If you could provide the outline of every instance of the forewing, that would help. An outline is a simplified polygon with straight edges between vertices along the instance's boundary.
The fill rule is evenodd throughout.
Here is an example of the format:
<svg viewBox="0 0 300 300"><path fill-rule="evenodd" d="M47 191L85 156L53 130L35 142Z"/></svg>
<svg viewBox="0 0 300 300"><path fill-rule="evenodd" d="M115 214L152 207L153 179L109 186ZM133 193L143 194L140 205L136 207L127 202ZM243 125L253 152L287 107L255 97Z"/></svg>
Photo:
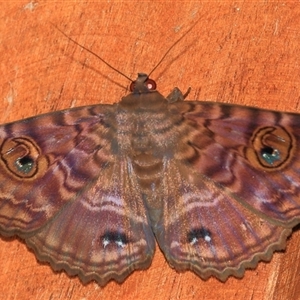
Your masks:
<svg viewBox="0 0 300 300"><path fill-rule="evenodd" d="M182 160L187 163L197 172L204 175L215 182L249 209L279 225L292 227L300 222L300 200L299 196L300 188L300 162L298 158L300 154L300 118L298 114L284 113L230 105L209 103L194 103L187 103L185 109L189 107L187 112L181 106L181 111L186 121L192 121L195 128L194 134L190 137L190 145L194 152L194 154Z"/></svg>
<svg viewBox="0 0 300 300"><path fill-rule="evenodd" d="M112 108L108 106L96 106L92 107L79 108L47 114L0 126L0 147L1 152L0 167L0 230L2 234L7 235L17 234L22 237L29 236L47 222L69 202L75 200L85 187L87 182L95 180L105 165L109 164L112 159L109 139L111 132L108 127L110 113Z"/></svg>

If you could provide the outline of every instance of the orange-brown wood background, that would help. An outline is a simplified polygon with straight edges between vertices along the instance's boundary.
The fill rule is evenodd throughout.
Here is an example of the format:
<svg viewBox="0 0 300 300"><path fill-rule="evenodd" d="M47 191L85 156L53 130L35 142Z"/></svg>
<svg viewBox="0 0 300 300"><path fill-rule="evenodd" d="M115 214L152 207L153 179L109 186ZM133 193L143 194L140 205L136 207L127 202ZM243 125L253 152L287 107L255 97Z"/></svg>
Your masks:
<svg viewBox="0 0 300 300"><path fill-rule="evenodd" d="M300 112L299 102L300 84L300 4L296 2L279 2L265 3L231 1L215 2L169 1L157 2L128 1L121 3L108 1L104 2L76 1L25 1L0 2L0 122L4 123L38 114L81 105L117 102L125 93L129 82L61 34L52 24L56 25L68 35L98 54L111 64L132 78L136 77L136 72L149 72L173 43L196 23L194 27L170 53L151 77L156 80L160 92L167 95L175 85L185 91L189 87L193 88L188 99L209 100L287 111ZM83 285L77 277L70 278L64 272L54 273L49 265L37 262L33 253L20 240L0 238L0 299L107 299L158 299L285 299L300 299L300 232L296 230L288 242L286 251L274 255L271 263L260 263L256 269L247 271L243 279L229 278L224 284L213 278L203 281L191 272L178 273L170 268L158 248L151 266L148 270L135 272L121 285L111 282L103 288L94 283Z"/></svg>

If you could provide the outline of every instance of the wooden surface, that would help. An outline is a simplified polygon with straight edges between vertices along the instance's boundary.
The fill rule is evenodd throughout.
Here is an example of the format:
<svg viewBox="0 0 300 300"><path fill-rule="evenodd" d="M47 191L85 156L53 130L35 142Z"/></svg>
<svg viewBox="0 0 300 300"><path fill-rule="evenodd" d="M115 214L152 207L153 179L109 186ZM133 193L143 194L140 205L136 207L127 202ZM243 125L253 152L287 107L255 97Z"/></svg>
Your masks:
<svg viewBox="0 0 300 300"><path fill-rule="evenodd" d="M208 100L249 105L278 110L300 112L299 102L300 86L300 7L299 3L266 3L228 1L221 4L210 2L176 2L172 3L129 1L122 4L111 2L67 1L63 2L41 1L31 1L1 1L0 8L0 121L3 123L46 112L82 105L117 102L125 93L129 82L94 57L71 42L57 30L51 23L59 27L68 35L100 55L114 66L132 78L139 72L149 73L170 46L197 22L195 26L164 60L152 76L156 81L160 92L167 95L173 87L177 86L184 91L192 87L189 99ZM95 283L83 285L77 277L70 278L63 272L55 274L47 264L40 264L23 243L15 239L0 239L0 299L107 299L158 299L300 299L300 232L295 231L288 243L286 251L275 255L270 263L260 263L256 269L247 271L242 280L232 278L222 283L213 278L204 281L190 272L178 274L168 266L161 252L157 249L152 265L148 270L135 272L121 285L112 282L102 289Z"/></svg>

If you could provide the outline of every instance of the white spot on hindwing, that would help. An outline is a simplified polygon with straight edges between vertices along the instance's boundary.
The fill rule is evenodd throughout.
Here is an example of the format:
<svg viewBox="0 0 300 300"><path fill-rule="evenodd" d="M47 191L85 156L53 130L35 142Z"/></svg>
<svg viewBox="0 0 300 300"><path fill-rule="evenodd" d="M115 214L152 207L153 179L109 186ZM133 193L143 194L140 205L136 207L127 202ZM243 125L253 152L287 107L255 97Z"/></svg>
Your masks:
<svg viewBox="0 0 300 300"><path fill-rule="evenodd" d="M125 244L121 241L123 240L116 240L115 243L118 247L124 248L125 246Z"/></svg>
<svg viewBox="0 0 300 300"><path fill-rule="evenodd" d="M194 237L190 243L192 245L196 244L198 242L198 238Z"/></svg>
<svg viewBox="0 0 300 300"><path fill-rule="evenodd" d="M211 241L211 237L207 235L204 237L204 239L206 242L210 242Z"/></svg>
<svg viewBox="0 0 300 300"><path fill-rule="evenodd" d="M211 237L211 233L208 228L202 227L197 228L193 229L187 233L187 240L190 245L194 245L199 242L203 241L207 243L210 243L212 239Z"/></svg>
<svg viewBox="0 0 300 300"><path fill-rule="evenodd" d="M102 241L102 242L104 249L108 244L109 246L110 242L108 238L106 237L104 237Z"/></svg>
<svg viewBox="0 0 300 300"><path fill-rule="evenodd" d="M194 237L190 243L192 245L196 244L199 240L199 238L195 237ZM204 241L209 242L207 243L211 242L211 237L208 235L207 235L203 237Z"/></svg>
<svg viewBox="0 0 300 300"><path fill-rule="evenodd" d="M121 240L111 241L107 238L105 238L107 237L103 238L102 242L103 248L107 248L105 247L109 245L109 244L114 243L120 248L124 248L125 246L125 245Z"/></svg>
<svg viewBox="0 0 300 300"><path fill-rule="evenodd" d="M124 248L129 241L128 240L125 234L120 234L117 232L108 232L101 237L102 241L103 248L105 248L109 245L113 245L114 244L119 248Z"/></svg>

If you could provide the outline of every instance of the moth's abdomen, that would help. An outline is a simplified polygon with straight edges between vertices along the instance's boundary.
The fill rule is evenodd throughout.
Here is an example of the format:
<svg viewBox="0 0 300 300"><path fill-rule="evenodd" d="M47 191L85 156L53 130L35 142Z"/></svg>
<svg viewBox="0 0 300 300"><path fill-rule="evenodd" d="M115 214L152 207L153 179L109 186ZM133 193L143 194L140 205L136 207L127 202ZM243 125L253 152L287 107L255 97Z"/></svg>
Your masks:
<svg viewBox="0 0 300 300"><path fill-rule="evenodd" d="M144 153L140 153L139 155L136 155L132 161L133 170L139 181L139 183L144 193L149 194L153 193L157 190L160 185L160 182L162 178L163 166L162 160L160 158L156 158L152 155Z"/></svg>
<svg viewBox="0 0 300 300"><path fill-rule="evenodd" d="M163 174L163 159L173 159L175 154L175 149L178 142L178 137L176 133L174 134L173 122L168 121L170 119L165 113L161 112L153 116L152 114L152 121L149 125L149 117L146 112L141 119L138 119L130 131L128 131L128 139L130 142L129 148L125 150L131 162L135 173L139 180L140 185L142 188L144 193L154 195L159 189Z"/></svg>

